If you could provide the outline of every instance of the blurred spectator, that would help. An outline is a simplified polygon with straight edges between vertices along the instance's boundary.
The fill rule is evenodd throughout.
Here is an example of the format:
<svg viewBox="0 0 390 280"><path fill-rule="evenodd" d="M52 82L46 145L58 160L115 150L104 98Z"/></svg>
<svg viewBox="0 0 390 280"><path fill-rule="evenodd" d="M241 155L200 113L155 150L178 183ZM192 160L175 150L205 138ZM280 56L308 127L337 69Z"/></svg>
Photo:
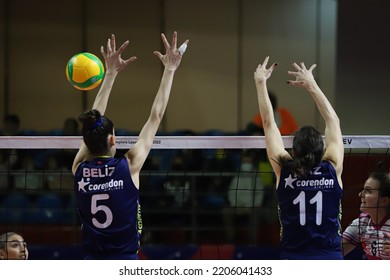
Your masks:
<svg viewBox="0 0 390 280"><path fill-rule="evenodd" d="M22 135L22 132L20 130L20 119L18 115L14 114L7 114L9 115L5 115L3 119L3 126L2 135L5 136L18 136Z"/></svg>
<svg viewBox="0 0 390 280"><path fill-rule="evenodd" d="M79 136L80 134L79 125L78 121L74 118L72 117L66 118L63 124L63 135L66 136Z"/></svg>
<svg viewBox="0 0 390 280"><path fill-rule="evenodd" d="M27 245L24 239L20 234L13 232L6 232L8 233L1 234L0 237L0 260L27 260L28 258L29 253L27 247Z"/></svg>
<svg viewBox="0 0 390 280"><path fill-rule="evenodd" d="M203 229L199 233L199 238L204 242L212 242L218 235L220 239L224 234L222 211L227 205L227 191L230 181L232 180L233 174L237 169L234 161L230 154L224 149L213 151L204 151L206 157L204 169L201 172L206 176L200 176L195 188L194 187L197 202L196 207L196 225ZM219 231L215 229L220 229L220 233Z"/></svg>
<svg viewBox="0 0 390 280"><path fill-rule="evenodd" d="M236 242L236 232L238 227L245 227L248 235L244 237L250 237L250 241L255 241L258 222L258 208L262 206L264 198L264 190L263 185L260 179L257 175L257 169L253 154L254 150L246 150L243 154L239 173L231 180L228 191L227 197L229 205L223 209L223 216L226 232L227 241L232 242Z"/></svg>
<svg viewBox="0 0 390 280"><path fill-rule="evenodd" d="M72 167L73 160L77 152L77 149L64 149L59 152L57 157L58 161L58 165L60 168L65 167L67 170L71 170L71 165ZM81 135L79 128L79 124L77 120L74 118L70 117L65 120L63 124L63 136L77 136Z"/></svg>
<svg viewBox="0 0 390 280"><path fill-rule="evenodd" d="M28 194L34 195L39 194L42 190L44 185L43 180L44 177L42 172L37 170L34 165L32 157L25 157L23 166L16 170L13 175L13 184L14 190L18 191L22 191Z"/></svg>
<svg viewBox="0 0 390 280"><path fill-rule="evenodd" d="M228 173L236 171L236 166L234 161L230 153L223 149L218 149L220 150L216 150L214 154L206 154L207 158L205 160L205 170L202 172L209 172L214 174L210 176L201 177L202 181L198 183L202 185L199 188L203 197L201 200L204 207L215 208L220 208L226 206L227 202L227 191L229 184L232 179L233 175Z"/></svg>
<svg viewBox="0 0 390 280"><path fill-rule="evenodd" d="M169 176L164 184L165 192L169 199L168 200L169 206L172 206L174 208L182 208L188 201L190 197L190 181L189 177L184 174L185 170L185 165L184 158L182 153L178 153L173 160L171 165L170 172L177 173Z"/></svg>
<svg viewBox="0 0 390 280"><path fill-rule="evenodd" d="M4 180L1 184L1 188L10 190L14 188L14 179L12 175L9 171L23 168L23 162L26 154L26 150L18 149L2 149L0 157L0 167L3 172L2 177ZM20 128L20 119L18 115L14 114L8 114L3 117L3 128L0 135L3 136L22 136L23 134Z"/></svg>
<svg viewBox="0 0 390 280"><path fill-rule="evenodd" d="M46 161L47 163L45 169L45 174L44 187L46 191L60 193L61 195L68 196L73 195L73 176L68 169L63 170L61 166L58 165L58 159L56 158L56 154L51 154L53 155L49 155Z"/></svg>
<svg viewBox="0 0 390 280"><path fill-rule="evenodd" d="M0 194L5 194L8 188L10 179L9 174L9 164L10 164L7 150L1 149L0 150Z"/></svg>
<svg viewBox="0 0 390 280"><path fill-rule="evenodd" d="M36 154L34 160L34 166L39 170L47 170L48 168L63 169L70 171L73 161L74 157L77 153L77 149L63 149L57 150L50 149L46 150L39 150ZM56 130L55 133L56 136L79 136L81 135L77 119L71 117L65 119L61 130ZM54 164L51 162L54 158L56 161Z"/></svg>
<svg viewBox="0 0 390 280"><path fill-rule="evenodd" d="M297 122L293 116L287 108L278 107L278 101L277 96L273 92L269 91L269 97L272 104L273 109L275 118L275 120L282 135L291 135L295 133L299 128ZM252 121L248 124L247 129L250 132L254 131L259 130L261 135L264 135L261 116L260 117L260 112L253 117Z"/></svg>

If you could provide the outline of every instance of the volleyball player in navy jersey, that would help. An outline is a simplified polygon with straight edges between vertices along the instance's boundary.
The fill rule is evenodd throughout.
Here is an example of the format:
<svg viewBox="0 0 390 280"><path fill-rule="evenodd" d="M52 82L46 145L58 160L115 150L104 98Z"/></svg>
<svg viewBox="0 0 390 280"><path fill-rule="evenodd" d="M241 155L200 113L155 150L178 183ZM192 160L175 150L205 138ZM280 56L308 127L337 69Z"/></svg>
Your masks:
<svg viewBox="0 0 390 280"><path fill-rule="evenodd" d="M116 150L114 124L110 119L104 116L110 93L117 74L137 58L133 57L125 60L120 57L128 44L127 40L117 51L114 34L108 39L106 53L103 48L100 49L105 60L106 68L105 78L97 95L91 110L81 114L79 118L82 124L82 130L83 142L73 162L72 171L75 176L74 189L82 224L83 240L83 248L86 254L86 259L138 259L138 253L142 224L139 197L139 174L152 146L154 138L164 114L169 98L175 72L180 64L185 48L177 48L177 33L174 32L171 46L164 35L161 35L165 48L165 55L155 50L154 54L161 60L164 67L161 82L153 103L149 118L141 130L136 142L124 156L118 158L114 157ZM188 39L184 44L188 45Z"/></svg>
<svg viewBox="0 0 390 280"><path fill-rule="evenodd" d="M313 99L325 122L325 149L321 133L311 126L304 126L294 134L291 154L285 149L282 137L275 121L273 112L267 89L267 82L277 64L273 64L267 69L269 57L266 57L263 63L258 66L254 74L259 107L264 129L267 154L276 176L276 186L278 198L279 215L281 224L281 259L343 259L341 244L342 242L340 221L341 217L342 184L341 177L343 165L344 150L339 118L329 102L317 84L312 73L316 65L312 65L308 70L303 63L293 65L296 71L288 71L295 79L287 82L292 85L305 88Z"/></svg>

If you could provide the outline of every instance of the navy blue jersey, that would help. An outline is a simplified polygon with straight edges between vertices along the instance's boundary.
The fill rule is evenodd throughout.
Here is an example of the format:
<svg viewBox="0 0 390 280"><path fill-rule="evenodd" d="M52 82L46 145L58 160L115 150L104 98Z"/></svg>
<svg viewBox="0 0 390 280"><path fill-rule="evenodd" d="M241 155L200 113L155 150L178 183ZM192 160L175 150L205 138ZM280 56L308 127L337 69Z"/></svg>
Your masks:
<svg viewBox="0 0 390 280"><path fill-rule="evenodd" d="M298 178L282 167L280 180L277 191L279 203L279 216L281 224L281 258L286 259L343 259L341 245L342 241L341 228L341 209L342 189L337 179L336 172L332 164L328 161L322 161L318 167L313 168L309 175L303 178Z"/></svg>
<svg viewBox="0 0 390 280"><path fill-rule="evenodd" d="M83 162L78 167L75 174L74 189L82 225L83 239L83 247L89 259L135 259L139 247L139 243L142 226L138 189L135 186L131 178L128 162L125 157L118 158L103 157Z"/></svg>

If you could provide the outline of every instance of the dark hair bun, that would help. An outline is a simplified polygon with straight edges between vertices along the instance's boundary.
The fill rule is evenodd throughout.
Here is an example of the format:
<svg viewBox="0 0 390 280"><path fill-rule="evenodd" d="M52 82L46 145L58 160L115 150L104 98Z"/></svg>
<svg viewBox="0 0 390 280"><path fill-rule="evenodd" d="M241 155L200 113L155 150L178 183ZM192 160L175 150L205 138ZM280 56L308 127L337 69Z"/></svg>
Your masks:
<svg viewBox="0 0 390 280"><path fill-rule="evenodd" d="M101 119L101 115L99 111L97 110L91 110L81 114L79 117L79 121L83 124L84 128L89 129L94 127L96 123L97 122Z"/></svg>

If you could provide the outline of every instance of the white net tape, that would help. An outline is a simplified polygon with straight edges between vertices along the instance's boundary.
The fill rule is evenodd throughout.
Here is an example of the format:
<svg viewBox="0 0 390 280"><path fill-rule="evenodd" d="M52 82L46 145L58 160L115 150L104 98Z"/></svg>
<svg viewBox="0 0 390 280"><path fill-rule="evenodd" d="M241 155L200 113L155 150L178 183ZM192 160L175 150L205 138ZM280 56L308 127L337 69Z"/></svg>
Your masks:
<svg viewBox="0 0 390 280"><path fill-rule="evenodd" d="M142 185L141 189L142 213L145 220L144 234L145 244L154 245L179 244L183 246L206 243L219 245L228 242L235 244L265 246L271 249L276 259L280 227L278 218L276 193L273 188L274 182L273 172L266 159L264 136L179 136L155 136L150 158L142 173ZM16 229L24 234L31 244L65 244L69 246L80 243L79 237L80 229L73 193L73 177L69 169L77 150L82 142L82 136L1 136L0 141L0 151L5 149L3 167L0 166L0 232ZM344 135L345 161L343 173L344 196L343 201L343 229L359 215L360 200L358 196L368 173L376 168L378 162L384 161L385 170L389 170L390 135ZM129 149L137 141L137 136L116 136L117 149ZM48 196L59 197L60 201L53 209L38 203ZM252 172L240 168L247 158L247 149L257 150L250 154L254 163ZM8 207L7 201L20 194L28 200L27 204L18 203ZM293 136L284 136L283 141L287 149L292 147ZM249 207L238 202L248 197L252 201L252 197L257 197ZM20 159L20 165L10 167L12 162ZM271 258L268 250L264 258ZM50 247L50 251L57 251L60 249ZM260 254L256 259L263 259Z"/></svg>
<svg viewBox="0 0 390 280"><path fill-rule="evenodd" d="M156 136L154 142L152 149L246 149L265 148L265 140L264 136ZM4 136L0 138L0 149L78 149L83 138L79 136ZM386 135L347 135L343 137L344 147L347 149L353 149L360 148L369 149L382 148L386 149L390 148L390 136ZM137 137L131 136L116 136L117 149L128 149L136 142ZM283 140L286 148L291 148L293 136L283 136Z"/></svg>

